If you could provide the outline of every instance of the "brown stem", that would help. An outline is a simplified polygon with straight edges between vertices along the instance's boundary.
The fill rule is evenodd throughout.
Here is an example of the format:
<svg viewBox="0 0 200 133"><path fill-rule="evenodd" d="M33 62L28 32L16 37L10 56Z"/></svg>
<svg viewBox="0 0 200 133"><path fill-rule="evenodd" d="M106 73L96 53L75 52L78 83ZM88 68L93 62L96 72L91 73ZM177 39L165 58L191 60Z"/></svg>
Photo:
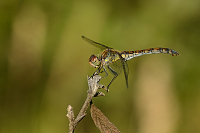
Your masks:
<svg viewBox="0 0 200 133"><path fill-rule="evenodd" d="M100 85L98 83L101 78L101 76L97 75L91 77L87 77L88 79L88 84L89 88L87 92L87 97L79 113L76 118L75 120L74 116L73 107L70 105L68 105L67 112L68 112L66 116L68 117L69 121L69 133L73 133L75 129L78 124L86 115L86 111L89 105L92 100L92 98L96 95L98 88L99 90Z"/></svg>

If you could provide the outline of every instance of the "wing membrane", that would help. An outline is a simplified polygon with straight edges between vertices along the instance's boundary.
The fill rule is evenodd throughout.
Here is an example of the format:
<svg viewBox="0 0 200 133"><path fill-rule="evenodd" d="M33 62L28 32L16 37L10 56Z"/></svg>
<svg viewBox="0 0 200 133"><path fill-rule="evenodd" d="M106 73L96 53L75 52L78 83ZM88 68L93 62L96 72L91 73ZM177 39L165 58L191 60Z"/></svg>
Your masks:
<svg viewBox="0 0 200 133"><path fill-rule="evenodd" d="M126 83L127 89L128 87L128 75L129 71L127 62L125 60L121 55L120 53L114 53L118 55L111 55L113 56L113 60L116 60L114 61L109 65L112 69L113 70L119 75L122 71L123 68Z"/></svg>
<svg viewBox="0 0 200 133"><path fill-rule="evenodd" d="M112 68L113 72L114 70L119 76L121 74L122 70L122 64L120 59L118 60L117 60L109 64L110 68Z"/></svg>
<svg viewBox="0 0 200 133"><path fill-rule="evenodd" d="M127 62L125 60L121 55L120 53L117 54L119 55L121 62L124 73L126 83L127 89L128 87L128 75L129 71Z"/></svg>
<svg viewBox="0 0 200 133"><path fill-rule="evenodd" d="M94 41L84 36L82 36L82 39L96 47L97 47L103 50L106 49L110 48L108 49L114 49L112 48L107 46Z"/></svg>

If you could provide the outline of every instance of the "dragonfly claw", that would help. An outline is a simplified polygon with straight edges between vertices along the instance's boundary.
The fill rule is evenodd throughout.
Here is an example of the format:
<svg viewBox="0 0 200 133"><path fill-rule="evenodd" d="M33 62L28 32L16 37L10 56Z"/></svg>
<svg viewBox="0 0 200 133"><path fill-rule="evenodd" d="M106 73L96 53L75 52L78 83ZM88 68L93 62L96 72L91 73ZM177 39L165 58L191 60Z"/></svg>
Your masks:
<svg viewBox="0 0 200 133"><path fill-rule="evenodd" d="M101 85L100 83L99 88L99 89L103 89L107 91L108 93L109 91L109 90L105 85Z"/></svg>
<svg viewBox="0 0 200 133"><path fill-rule="evenodd" d="M102 92L97 92L94 96L95 97L104 96L106 95Z"/></svg>

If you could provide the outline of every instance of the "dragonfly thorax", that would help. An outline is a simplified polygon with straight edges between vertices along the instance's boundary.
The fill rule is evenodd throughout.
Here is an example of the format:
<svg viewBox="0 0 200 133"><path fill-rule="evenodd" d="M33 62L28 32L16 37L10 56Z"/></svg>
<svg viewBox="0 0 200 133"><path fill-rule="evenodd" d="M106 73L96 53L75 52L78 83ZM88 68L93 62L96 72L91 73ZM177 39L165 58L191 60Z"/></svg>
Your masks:
<svg viewBox="0 0 200 133"><path fill-rule="evenodd" d="M89 59L89 63L91 66L96 68L100 66L101 63L99 58L95 55L93 55L95 54L91 55Z"/></svg>

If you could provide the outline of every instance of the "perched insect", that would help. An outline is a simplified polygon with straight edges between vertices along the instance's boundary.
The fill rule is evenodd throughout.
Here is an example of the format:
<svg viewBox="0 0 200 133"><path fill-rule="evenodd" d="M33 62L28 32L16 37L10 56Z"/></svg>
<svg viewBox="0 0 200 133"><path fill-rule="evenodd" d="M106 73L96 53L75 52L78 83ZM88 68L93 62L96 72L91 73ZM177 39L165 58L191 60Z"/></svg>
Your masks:
<svg viewBox="0 0 200 133"><path fill-rule="evenodd" d="M121 72L122 68L123 69L125 77L127 89L128 87L128 71L129 73L127 62L125 62L135 57L141 56L147 54L158 54L160 53L169 54L173 56L177 56L180 54L174 50L167 48L151 48L142 50L130 51L122 51L122 52L115 50L112 48L99 43L82 36L83 39L93 45L102 49L104 51L99 56L92 54L89 59L89 64L93 67L97 68L96 72L92 75L98 74L100 73L102 68L105 69L102 71L106 73L106 74L105 78L108 74L105 67L106 66L114 76L106 88L109 89L110 85Z"/></svg>

